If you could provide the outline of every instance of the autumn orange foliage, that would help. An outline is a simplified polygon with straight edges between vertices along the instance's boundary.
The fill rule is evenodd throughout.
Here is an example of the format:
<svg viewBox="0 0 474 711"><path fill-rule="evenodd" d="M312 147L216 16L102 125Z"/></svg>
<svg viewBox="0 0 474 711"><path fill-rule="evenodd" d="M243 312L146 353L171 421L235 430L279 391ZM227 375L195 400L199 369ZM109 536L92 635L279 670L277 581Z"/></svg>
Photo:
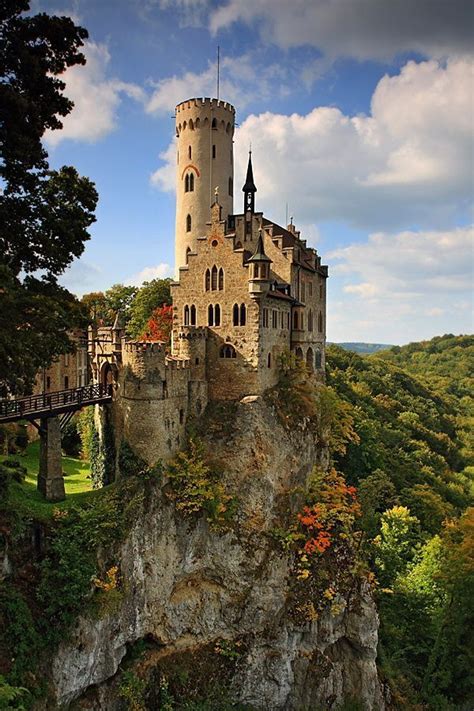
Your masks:
<svg viewBox="0 0 474 711"><path fill-rule="evenodd" d="M156 341L163 342L167 344L171 343L171 337L173 314L173 306L164 304L155 309L147 323L143 334L142 335L142 339L148 341Z"/></svg>

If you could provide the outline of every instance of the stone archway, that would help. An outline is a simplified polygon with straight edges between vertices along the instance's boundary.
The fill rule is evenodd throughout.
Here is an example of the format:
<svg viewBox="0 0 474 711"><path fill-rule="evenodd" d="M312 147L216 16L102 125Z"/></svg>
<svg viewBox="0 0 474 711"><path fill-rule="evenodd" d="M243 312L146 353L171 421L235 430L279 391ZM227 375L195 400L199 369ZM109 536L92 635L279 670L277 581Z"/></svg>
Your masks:
<svg viewBox="0 0 474 711"><path fill-rule="evenodd" d="M108 362L103 364L100 373L100 384L104 386L114 385L116 382L118 373L116 365Z"/></svg>

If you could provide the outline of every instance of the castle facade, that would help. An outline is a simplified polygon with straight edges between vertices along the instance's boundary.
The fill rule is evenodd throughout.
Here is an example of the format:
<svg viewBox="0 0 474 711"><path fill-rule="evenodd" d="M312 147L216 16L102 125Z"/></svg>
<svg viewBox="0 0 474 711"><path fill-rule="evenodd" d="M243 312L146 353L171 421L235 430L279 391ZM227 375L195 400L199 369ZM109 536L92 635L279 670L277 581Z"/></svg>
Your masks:
<svg viewBox="0 0 474 711"><path fill-rule="evenodd" d="M248 395L259 395L278 382L280 355L292 351L316 377L323 377L325 367L326 291L327 269L314 249L309 247L293 224L283 227L256 211L255 200L257 188L254 182L251 153L242 194L242 211L234 212L233 138L235 125L235 108L226 102L206 98L183 101L176 108L177 162L176 191L176 280L172 283L173 321L171 354L167 354L163 344L131 342L124 338L117 323L90 338L90 355L95 379L107 382L113 377L116 387L113 415L117 437L124 437L145 460L152 464L159 458L168 460L184 445L186 421L190 415L200 415L209 400L239 399Z"/></svg>

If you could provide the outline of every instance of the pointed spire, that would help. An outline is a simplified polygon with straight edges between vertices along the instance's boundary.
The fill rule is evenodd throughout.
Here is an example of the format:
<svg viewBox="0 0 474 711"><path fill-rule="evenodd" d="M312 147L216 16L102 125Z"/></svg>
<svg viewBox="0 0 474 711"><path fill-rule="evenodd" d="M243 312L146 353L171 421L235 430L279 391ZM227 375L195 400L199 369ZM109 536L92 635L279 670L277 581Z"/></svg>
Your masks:
<svg viewBox="0 0 474 711"><path fill-rule="evenodd" d="M242 189L244 193L244 213L250 212L252 215L255 211L255 194L257 190L254 182L253 173L251 154L251 150L249 150L249 158L247 172L246 181Z"/></svg>
<svg viewBox="0 0 474 711"><path fill-rule="evenodd" d="M271 262L272 260L265 254L263 240L263 231L261 227L258 232L258 238L255 252L248 260L248 262Z"/></svg>
<svg viewBox="0 0 474 711"><path fill-rule="evenodd" d="M253 151L249 150L249 156L247 172L246 181L242 189L244 193L249 192L256 193L257 189L254 182L253 173L252 160L251 156Z"/></svg>

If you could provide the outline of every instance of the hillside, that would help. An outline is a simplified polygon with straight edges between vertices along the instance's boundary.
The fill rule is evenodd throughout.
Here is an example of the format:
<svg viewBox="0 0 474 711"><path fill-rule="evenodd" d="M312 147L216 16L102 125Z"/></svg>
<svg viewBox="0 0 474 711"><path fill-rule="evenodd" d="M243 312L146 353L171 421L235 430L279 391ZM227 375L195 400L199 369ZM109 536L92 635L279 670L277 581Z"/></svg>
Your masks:
<svg viewBox="0 0 474 711"><path fill-rule="evenodd" d="M356 353L365 355L374 353L391 348L393 347L389 344L368 343L360 342L342 342L340 343L328 344L339 346L345 350L352 351Z"/></svg>
<svg viewBox="0 0 474 711"><path fill-rule="evenodd" d="M379 651L379 665L390 683L396 708L452 709L470 707L474 685L471 630L473 614L474 584L472 550L472 482L468 441L471 429L467 413L472 402L468 392L469 364L472 352L472 340L465 337L443 337L427 343L414 344L365 358L332 345L328 350L328 382L349 406L359 442L351 442L336 463L349 483L356 486L362 507L363 549L377 581L377 598L381 623Z"/></svg>

